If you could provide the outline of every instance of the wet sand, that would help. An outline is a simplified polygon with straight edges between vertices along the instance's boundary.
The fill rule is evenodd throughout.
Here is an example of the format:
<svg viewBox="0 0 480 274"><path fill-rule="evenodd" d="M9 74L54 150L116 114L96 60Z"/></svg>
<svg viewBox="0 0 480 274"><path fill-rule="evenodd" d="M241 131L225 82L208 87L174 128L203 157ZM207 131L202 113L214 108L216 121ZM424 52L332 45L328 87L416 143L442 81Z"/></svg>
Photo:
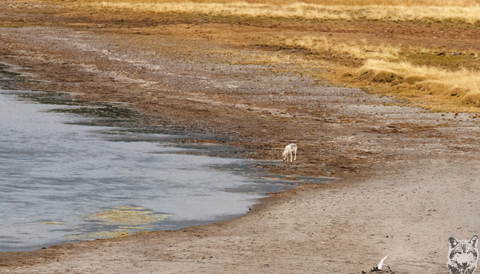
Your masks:
<svg viewBox="0 0 480 274"><path fill-rule="evenodd" d="M3 28L0 33L0 61L15 65L12 70L25 73L29 81L19 81L11 84L17 88L74 92L79 98L89 100L126 102L143 114L142 124L146 127L162 125L183 130L220 134L224 144L250 149L236 157L262 159L279 159L284 146L292 141L298 144L297 162L265 167L278 174L297 176L326 176L340 178L331 184L306 185L267 197L243 217L216 224L128 237L60 245L32 252L9 252L0 254L0 272L11 273L341 273L358 273L368 270L386 255L390 255L385 262L397 273L448 273L446 266L449 236L467 240L477 231L480 218L476 212L479 191L478 126L473 114L434 113L412 107L392 98L372 96L361 90L330 86L326 83L288 73L279 74L266 65L231 65L224 62L228 57L208 53L226 46L172 39L162 35L146 35L51 27ZM182 52L194 51L195 61L182 56ZM148 47L160 47L164 55L155 55Z"/></svg>
<svg viewBox="0 0 480 274"><path fill-rule="evenodd" d="M478 178L478 169L468 176L460 172L462 163L446 163L441 160L417 164L423 171L410 167L401 176L392 174L375 178L354 179L355 187L343 182L328 188L320 189L302 188L273 196L244 217L213 225L194 227L179 231L162 232L120 239L68 244L42 250L47 256L36 259L36 265L6 268L14 273L126 273L229 273L359 273L363 270L367 271L383 257L389 255L386 262L396 273L448 273L445 265L448 248L446 238L453 234L465 238L476 233L475 228L478 222L473 211L478 205L478 189L473 186L474 177ZM442 168L444 172L431 168L432 164ZM447 203L445 197L450 197Z"/></svg>

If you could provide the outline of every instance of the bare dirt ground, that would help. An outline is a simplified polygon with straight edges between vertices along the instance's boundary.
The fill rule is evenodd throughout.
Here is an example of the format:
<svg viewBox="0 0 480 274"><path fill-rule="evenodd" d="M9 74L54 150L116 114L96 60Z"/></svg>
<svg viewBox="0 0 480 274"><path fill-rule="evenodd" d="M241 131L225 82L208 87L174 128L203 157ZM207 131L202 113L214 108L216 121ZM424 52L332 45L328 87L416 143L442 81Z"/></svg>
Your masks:
<svg viewBox="0 0 480 274"><path fill-rule="evenodd" d="M341 179L329 184L306 185L268 197L243 217L212 225L193 227L177 231L162 231L129 237L59 245L31 252L0 252L0 273L360 273L368 270L388 253L386 264L397 273L448 273L446 266L449 236L466 239L479 232L479 160L478 128L475 114L435 113L412 107L406 107L407 102L371 95L359 89L336 87L318 79L309 77L296 63L256 64L232 64L227 56L217 52L232 51L242 54L264 55L270 52L238 42L213 39L214 31L208 36L191 33L179 35L179 30L194 27L202 28L203 23L184 25L175 21L134 29L124 26L110 27L100 22L2 10L0 16L3 26L0 30L0 61L13 65L12 70L24 73L27 80L13 83L18 88L74 92L80 99L127 102L144 115L143 126L161 125L194 131L216 133L227 137L225 144L253 150L237 157L264 159L279 159L284 145L295 141L299 147L298 162L268 167L273 172L290 175L333 176ZM233 32L231 24L216 24L207 28L225 28L224 36L262 29L267 33L276 31L264 26L245 26ZM420 28L415 36L413 32L403 35L406 43L415 41L422 44L427 31ZM326 72L326 68L318 68L319 73ZM460 39L449 42L461 44Z"/></svg>

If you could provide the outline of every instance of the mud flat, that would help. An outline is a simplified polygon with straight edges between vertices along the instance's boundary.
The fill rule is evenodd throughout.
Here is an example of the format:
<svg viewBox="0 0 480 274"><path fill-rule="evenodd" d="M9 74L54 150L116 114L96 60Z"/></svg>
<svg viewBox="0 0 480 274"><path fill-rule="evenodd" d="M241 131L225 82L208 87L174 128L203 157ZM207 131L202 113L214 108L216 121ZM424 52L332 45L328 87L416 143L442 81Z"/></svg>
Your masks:
<svg viewBox="0 0 480 274"><path fill-rule="evenodd" d="M59 245L31 252L9 252L0 254L0 271L7 273L121 273L358 273L368 270L386 255L390 255L385 262L397 273L447 273L448 236L466 240L478 232L479 159L478 128L475 114L436 113L417 108L401 106L405 103L392 98L372 96L359 89L336 87L295 74L274 72L268 64L231 64L215 51L228 46L172 39L161 33L146 35L138 33L50 27L1 28L0 61L16 65L18 72L28 73L39 81L18 81L13 84L15 88L75 92L79 98L100 101L127 102L143 114L142 123L221 134L228 137L221 143L250 150L239 154L238 158L278 159L284 146L295 141L300 149L295 163L265 167L276 174L294 176L327 176L341 178L334 183L318 185L308 184L265 198L246 215L230 221L173 231L163 231L121 238ZM195 51L195 61L181 54ZM278 67L297 66L290 63L281 63ZM241 53L250 49L236 49Z"/></svg>

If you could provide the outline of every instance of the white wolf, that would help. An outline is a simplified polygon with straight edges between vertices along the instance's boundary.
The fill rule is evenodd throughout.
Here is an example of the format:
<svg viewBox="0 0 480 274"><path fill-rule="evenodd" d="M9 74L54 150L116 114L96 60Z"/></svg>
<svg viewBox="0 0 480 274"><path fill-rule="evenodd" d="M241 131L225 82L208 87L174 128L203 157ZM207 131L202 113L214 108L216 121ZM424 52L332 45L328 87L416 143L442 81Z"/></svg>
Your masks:
<svg viewBox="0 0 480 274"><path fill-rule="evenodd" d="M290 156L290 162L291 162L296 159L297 145L293 143L288 145L287 145L284 150L282 154L283 158L283 161L288 161L288 156ZM292 152L295 154L295 157L293 157Z"/></svg>
<svg viewBox="0 0 480 274"><path fill-rule="evenodd" d="M470 240L457 240L450 236L449 240L450 245L448 255L447 266L451 274L472 274L476 270L478 258L478 250L477 246L478 238L475 234Z"/></svg>

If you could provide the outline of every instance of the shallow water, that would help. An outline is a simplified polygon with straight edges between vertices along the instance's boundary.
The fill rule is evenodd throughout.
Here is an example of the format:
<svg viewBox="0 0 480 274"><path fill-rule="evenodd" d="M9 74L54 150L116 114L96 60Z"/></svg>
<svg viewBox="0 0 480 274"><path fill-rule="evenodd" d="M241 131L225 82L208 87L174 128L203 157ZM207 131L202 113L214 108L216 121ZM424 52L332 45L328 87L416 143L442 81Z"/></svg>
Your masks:
<svg viewBox="0 0 480 274"><path fill-rule="evenodd" d="M173 145L171 139L190 137L160 134L161 130L143 130L112 126L132 118L135 114L127 109L108 106L87 106L56 94L0 90L0 251L31 250L59 243L116 236L146 230L178 229L188 226L215 222L244 214L252 204L267 193L294 186L290 181L268 178L264 171L252 168L254 161L211 157L195 155L197 151L226 150L230 148L215 145L183 147ZM116 120L120 116L126 119Z"/></svg>

